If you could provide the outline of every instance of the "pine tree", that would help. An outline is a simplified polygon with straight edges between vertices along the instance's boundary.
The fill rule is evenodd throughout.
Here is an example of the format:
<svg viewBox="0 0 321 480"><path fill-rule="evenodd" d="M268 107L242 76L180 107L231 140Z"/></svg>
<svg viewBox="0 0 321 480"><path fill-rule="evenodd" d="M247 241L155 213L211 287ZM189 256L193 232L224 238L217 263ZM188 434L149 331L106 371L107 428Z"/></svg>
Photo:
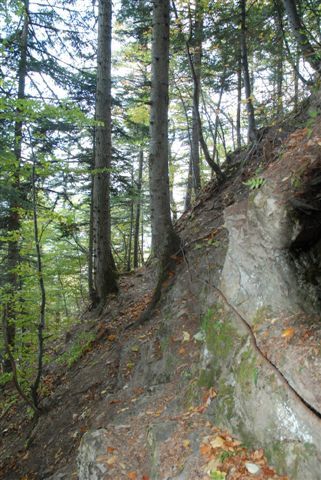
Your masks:
<svg viewBox="0 0 321 480"><path fill-rule="evenodd" d="M111 250L111 228L110 205L110 175L112 151L111 138L111 47L112 21L112 0L99 0L98 28L97 86L96 95L96 119L97 123L95 141L95 157L93 191L93 217L94 239L94 253L95 265L94 274L96 297L96 303L101 304L105 302L107 294L117 291L116 272L115 265Z"/></svg>

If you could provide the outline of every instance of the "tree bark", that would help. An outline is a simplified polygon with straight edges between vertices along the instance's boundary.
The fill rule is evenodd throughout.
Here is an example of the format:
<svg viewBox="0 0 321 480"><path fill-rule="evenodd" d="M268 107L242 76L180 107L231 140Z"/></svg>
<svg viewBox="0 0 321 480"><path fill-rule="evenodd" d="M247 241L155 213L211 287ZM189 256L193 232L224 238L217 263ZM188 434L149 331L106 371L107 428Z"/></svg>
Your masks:
<svg viewBox="0 0 321 480"><path fill-rule="evenodd" d="M98 304L104 303L107 294L117 291L116 270L111 248L110 188L110 174L112 153L111 136L111 46L112 20L112 0L99 0L98 25L97 83L96 96L96 118L97 122L95 142L96 144L93 193L93 209L96 241L94 281Z"/></svg>
<svg viewBox="0 0 321 480"><path fill-rule="evenodd" d="M89 298L92 305L96 305L96 294L94 284L94 256L95 248L94 215L93 195L94 191L94 180L91 174L91 183L90 187L91 191L90 200L90 206L89 229L88 256L88 286ZM93 134L93 155L91 165L91 169L92 171L95 161L95 154L96 150L95 141L95 128Z"/></svg>
<svg viewBox="0 0 321 480"><path fill-rule="evenodd" d="M199 139L200 143L206 162L215 173L220 181L224 181L226 177L222 171L218 164L216 164L210 153L203 133L202 122L199 107L196 112L199 132ZM185 42L187 54L192 76L194 87L194 96L199 96L200 92L200 86L197 80L197 76L195 70L192 55L190 49L190 45L188 40L186 38ZM174 0L172 3L176 19L179 20L178 14Z"/></svg>
<svg viewBox="0 0 321 480"><path fill-rule="evenodd" d="M41 248L39 236L38 219L37 199L36 190L36 176L35 172L36 168L36 160L33 152L32 188L33 208L34 238L36 251L38 282L41 295L38 329L38 347L37 370L37 374L34 382L31 388L31 393L34 405L38 410L39 404L39 392L38 392L43 372L44 340L45 319L46 309L46 292L43 274Z"/></svg>
<svg viewBox="0 0 321 480"><path fill-rule="evenodd" d="M275 20L277 27L277 36L276 40L277 44L277 53L276 76L276 111L277 117L281 117L283 110L283 87L284 65L284 52L283 35L282 24L280 16L277 12L275 16Z"/></svg>
<svg viewBox="0 0 321 480"><path fill-rule="evenodd" d="M291 29L296 40L301 50L303 57L308 61L311 66L317 73L321 74L321 61L320 57L310 42L304 26L300 17L295 0L283 0L284 7L290 24Z"/></svg>
<svg viewBox="0 0 321 480"><path fill-rule="evenodd" d="M133 167L132 165L131 180L131 189L130 210L130 227L129 232L128 243L127 260L126 271L129 272L131 271L132 257L132 245L133 241L134 221L134 211L135 201L134 197L135 193L134 182L134 172Z"/></svg>
<svg viewBox="0 0 321 480"><path fill-rule="evenodd" d="M241 20L241 29L240 34L242 55L242 59L243 75L245 91L246 99L246 105L248 120L248 141L255 141L257 135L255 117L253 104L252 97L252 92L248 61L247 39L246 28L246 0L240 0Z"/></svg>
<svg viewBox="0 0 321 480"><path fill-rule="evenodd" d="M237 77L237 109L236 128L237 144L237 148L240 149L242 145L241 128L241 113L242 91L242 67L241 50L239 56L238 60Z"/></svg>
<svg viewBox="0 0 321 480"><path fill-rule="evenodd" d="M15 298L21 287L18 269L20 262L20 249L18 235L21 220L20 216L21 200L20 177L20 172L22 157L23 129L23 120L16 120L14 128L14 153L16 161L16 169L14 173L12 187L14 191L9 211L8 222L8 234L9 240L8 244L7 265L7 275L9 294L10 299L4 311L5 312L3 322L6 328L4 334L6 335L9 348L14 348L16 330L15 325ZM23 21L23 26L20 37L19 46L20 57L18 68L18 84L17 99L22 101L25 97L25 91L27 72L27 54L29 31L29 0L25 0L24 4ZM12 366L9 358L4 361L4 371L11 371ZM19 107L16 108L17 117L21 116L21 112Z"/></svg>
<svg viewBox="0 0 321 480"><path fill-rule="evenodd" d="M193 178L192 163L192 156L190 155L189 161L189 165L187 181L185 196L184 205L184 211L188 211L191 206L192 200L192 186L193 186L192 182Z"/></svg>
<svg viewBox="0 0 321 480"><path fill-rule="evenodd" d="M152 245L152 252L161 262L161 269L164 269L169 257L179 246L179 238L174 231L171 220L169 184L168 159L169 155L168 134L168 106L169 102L168 91L169 61L169 0L154 0L153 5L153 29L152 52L152 77L151 100L150 129L151 141L150 145L149 168L151 207Z"/></svg>
<svg viewBox="0 0 321 480"><path fill-rule="evenodd" d="M200 89L201 79L202 57L203 26L203 17L202 8L199 0L196 0L195 5L194 45L194 52L192 58L195 74L195 78L193 84L193 103L192 126L192 142L191 147L192 169L193 188L196 196L199 192L201 188L200 165L200 154L199 150L200 142L200 136L198 116L200 100Z"/></svg>
<svg viewBox="0 0 321 480"><path fill-rule="evenodd" d="M141 202L142 180L143 166L144 158L144 154L143 150L140 150L139 155L139 164L138 173L137 188L136 211L134 239L134 256L133 260L134 264L134 268L138 268L139 264L139 235L140 229L141 207Z"/></svg>

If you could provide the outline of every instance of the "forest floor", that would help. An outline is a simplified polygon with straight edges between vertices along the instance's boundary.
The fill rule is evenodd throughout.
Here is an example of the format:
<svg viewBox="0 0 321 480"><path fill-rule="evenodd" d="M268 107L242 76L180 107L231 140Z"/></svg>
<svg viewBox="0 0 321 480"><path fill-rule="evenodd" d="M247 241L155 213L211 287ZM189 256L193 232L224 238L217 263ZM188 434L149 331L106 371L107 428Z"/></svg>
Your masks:
<svg viewBox="0 0 321 480"><path fill-rule="evenodd" d="M80 330L93 333L95 338L79 360L71 368L63 370L58 364L49 371L43 381L46 389L48 411L34 424L20 400L4 409L0 419L2 434L0 445L0 480L45 480L59 470L62 479L77 479L77 452L82 436L89 430L104 429L108 445L101 459L111 472L104 478L117 479L148 480L152 474L152 462L157 462L159 475L161 479L179 478L180 473L189 462L190 479L216 479L243 480L255 478L262 480L288 478L277 474L268 464L262 449L249 450L228 432L221 430L211 423L206 411L216 394L215 386L196 395L192 406L183 401L194 381L187 376L194 362L200 358L200 344L192 338L199 329L199 319L193 307L194 302L188 284L183 285L179 305L172 305L180 321L173 324L170 339L170 347L178 360L171 378L155 385L141 382L146 376L146 371L140 376L136 368L148 348L149 359L161 360L162 355L161 308L155 311L150 321L143 325L135 323L151 298L153 281L152 267L145 267L130 274L120 276L120 294L109 298L107 307L98 319L88 314L83 323L71 332L55 355L60 355ZM223 208L248 194L243 182L254 175L258 168L257 157L261 162L259 166L262 170L276 158L278 147L288 132L275 129L266 133L256 149L243 151L233 158L229 167L229 179L222 189L212 182L206 186L191 210L179 220L177 227L187 249L192 248L200 238L211 238L211 232L221 227ZM180 281L181 259L177 259L177 267L164 286L164 290L170 289L173 282ZM13 396L13 386L0 393L2 405ZM181 373L186 372L186 390L182 390ZM159 443L156 454L151 444L156 437ZM241 160L246 160L246 167L240 167Z"/></svg>

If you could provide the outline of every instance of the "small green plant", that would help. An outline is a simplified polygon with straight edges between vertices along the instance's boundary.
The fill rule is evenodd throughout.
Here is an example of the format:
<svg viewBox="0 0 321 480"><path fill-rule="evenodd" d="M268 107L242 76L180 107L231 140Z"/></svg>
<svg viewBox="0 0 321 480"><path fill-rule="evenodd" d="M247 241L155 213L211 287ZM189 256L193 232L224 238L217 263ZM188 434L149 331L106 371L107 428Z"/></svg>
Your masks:
<svg viewBox="0 0 321 480"><path fill-rule="evenodd" d="M213 480L225 480L226 478L226 474L225 472L221 472L216 470L217 471L211 471L210 474L210 479Z"/></svg>
<svg viewBox="0 0 321 480"><path fill-rule="evenodd" d="M258 189L263 186L266 182L265 178L257 176L247 180L248 181L243 182L243 184L247 186L252 190Z"/></svg>
<svg viewBox="0 0 321 480"><path fill-rule="evenodd" d="M220 455L220 462L223 463L224 463L224 461L232 457L237 455L238 452L236 451L223 451Z"/></svg>
<svg viewBox="0 0 321 480"><path fill-rule="evenodd" d="M95 338L94 333L90 332L81 332L75 340L71 347L71 349L63 354L59 359L59 363L66 364L69 368L81 358L84 353L91 345Z"/></svg>
<svg viewBox="0 0 321 480"><path fill-rule="evenodd" d="M300 176L294 173L293 173L291 177L291 184L293 188L299 188L301 186L302 182Z"/></svg>
<svg viewBox="0 0 321 480"><path fill-rule="evenodd" d="M308 131L307 135L309 139L310 138L313 132L313 127L317 118L319 114L317 110L311 110L308 112L309 118L306 123L306 126Z"/></svg>

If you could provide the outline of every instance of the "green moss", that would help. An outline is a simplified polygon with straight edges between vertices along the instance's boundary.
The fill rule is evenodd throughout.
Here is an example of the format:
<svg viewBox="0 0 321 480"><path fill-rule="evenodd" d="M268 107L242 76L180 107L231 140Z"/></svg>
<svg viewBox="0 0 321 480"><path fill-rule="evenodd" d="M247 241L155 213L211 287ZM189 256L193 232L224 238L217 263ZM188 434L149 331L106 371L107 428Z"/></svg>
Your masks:
<svg viewBox="0 0 321 480"><path fill-rule="evenodd" d="M224 312L222 307L218 304L216 306L209 309L202 319L202 328L205 333L205 339L207 347L211 353L215 355L217 361L222 360L224 361L229 356L234 344L234 340L237 336L237 332L232 326L230 320Z"/></svg>
<svg viewBox="0 0 321 480"><path fill-rule="evenodd" d="M251 392L253 384L256 386L258 379L259 372L257 367L256 360L251 350L247 350L242 353L240 362L235 371L235 376L238 382L241 387L242 391L249 393Z"/></svg>
<svg viewBox="0 0 321 480"><path fill-rule="evenodd" d="M317 450L314 444L306 443L303 444L299 443L290 444L287 442L275 441L265 448L265 453L268 461L274 465L279 474L287 474L291 478L299 478L300 465L302 468L302 463L305 459L307 460L317 454Z"/></svg>
<svg viewBox="0 0 321 480"><path fill-rule="evenodd" d="M210 369L201 369L199 376L198 383L199 387L204 387L209 388L213 385L214 373L212 368L208 368Z"/></svg>
<svg viewBox="0 0 321 480"><path fill-rule="evenodd" d="M231 420L235 417L235 387L225 382L225 380L221 379L218 385L217 392L217 398L215 404L215 421L220 424L225 425L230 424Z"/></svg>
<svg viewBox="0 0 321 480"><path fill-rule="evenodd" d="M188 409L200 403L202 395L202 391L200 389L197 378L195 378L188 384L185 395L184 396L184 407Z"/></svg>

